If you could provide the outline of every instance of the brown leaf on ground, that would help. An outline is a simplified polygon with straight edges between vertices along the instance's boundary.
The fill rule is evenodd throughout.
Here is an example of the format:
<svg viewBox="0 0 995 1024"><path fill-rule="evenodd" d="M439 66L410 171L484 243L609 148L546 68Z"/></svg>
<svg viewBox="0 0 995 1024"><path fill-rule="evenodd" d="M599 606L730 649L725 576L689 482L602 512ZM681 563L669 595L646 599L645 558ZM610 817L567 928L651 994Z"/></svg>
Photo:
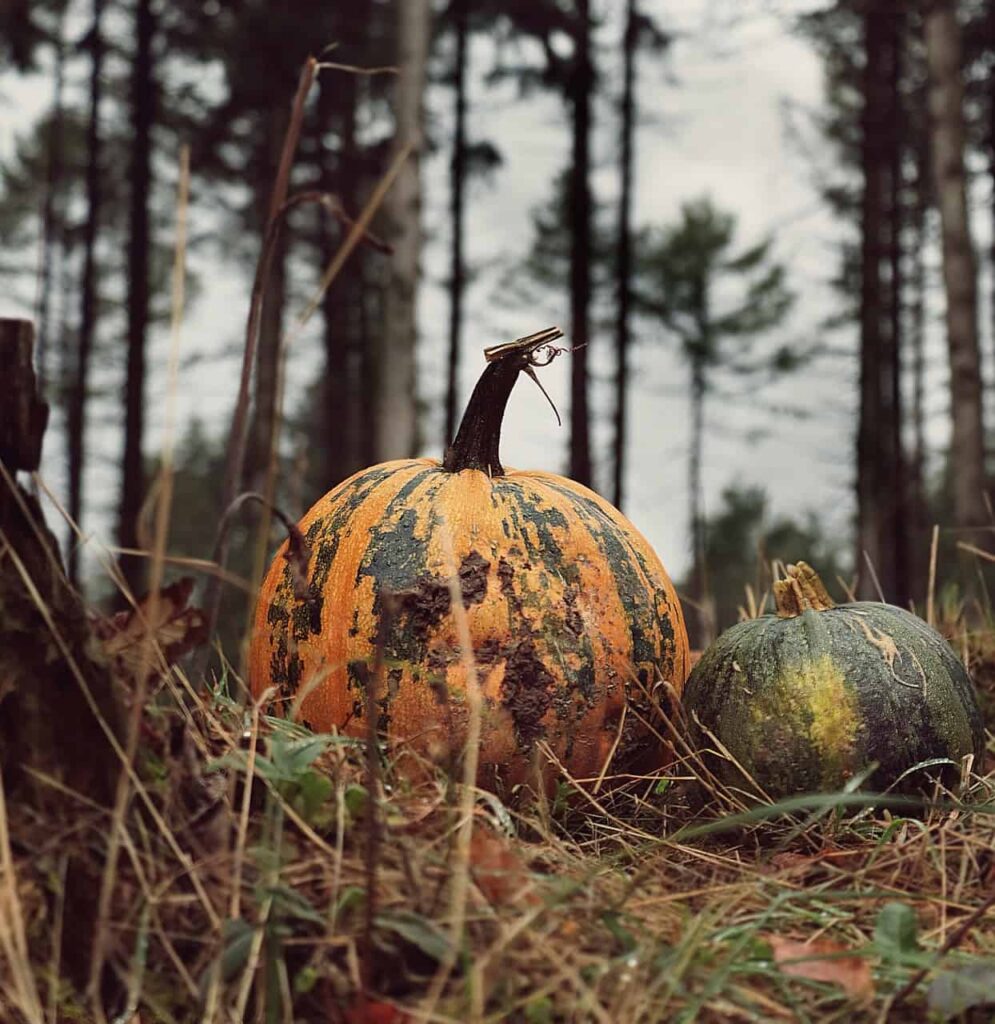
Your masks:
<svg viewBox="0 0 995 1024"><path fill-rule="evenodd" d="M484 827L477 826L472 835L469 855L471 871L476 885L491 904L497 907L517 905L534 907L539 901L529 870L523 858L507 838L503 837Z"/></svg>
<svg viewBox="0 0 995 1024"><path fill-rule="evenodd" d="M845 947L828 940L805 942L768 935L767 940L772 949L774 960L783 974L838 985L852 998L863 1001L873 998L875 991L869 962L865 959L850 955Z"/></svg>
<svg viewBox="0 0 995 1024"><path fill-rule="evenodd" d="M153 600L151 595L145 595L135 608L120 612L109 618L98 619L94 624L94 631L102 643L105 653L125 677L135 679L142 668L143 659L148 658L145 648L146 638L150 632L155 643L168 665L172 665L184 655L207 640L207 626L205 614L199 609L187 606L195 584L192 578L184 577L159 591L157 600ZM157 657L148 660L153 668L158 661Z"/></svg>
<svg viewBox="0 0 995 1024"><path fill-rule="evenodd" d="M855 858L866 858L867 852L864 848L848 849L840 849L828 847L814 854L803 854L791 851L783 851L773 855L765 868L773 873L807 874L820 871L829 866L843 864Z"/></svg>
<svg viewBox="0 0 995 1024"><path fill-rule="evenodd" d="M352 1004L345 1009L343 1017L345 1024L408 1024L412 1019L407 1013L388 1003L359 996Z"/></svg>

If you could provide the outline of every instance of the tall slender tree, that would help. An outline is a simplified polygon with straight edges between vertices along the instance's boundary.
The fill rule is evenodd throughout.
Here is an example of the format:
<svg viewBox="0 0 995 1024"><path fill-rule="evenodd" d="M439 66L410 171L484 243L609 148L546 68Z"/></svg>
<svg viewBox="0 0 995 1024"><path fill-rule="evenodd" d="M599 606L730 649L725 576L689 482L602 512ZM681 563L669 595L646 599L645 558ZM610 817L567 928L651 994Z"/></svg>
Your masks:
<svg viewBox="0 0 995 1024"><path fill-rule="evenodd" d="M98 291L97 242L102 200L101 135L100 115L104 58L103 21L105 0L92 0L91 23L87 38L90 55L90 75L89 84L90 108L86 147L86 209L83 236L83 267L80 288L80 320L75 369L67 410L67 448L69 485L68 514L77 527L82 525L83 512L84 468L86 417L90 364L98 318ZM79 581L79 548L75 535L70 533L67 563L70 580L76 585Z"/></svg>
<svg viewBox="0 0 995 1024"><path fill-rule="evenodd" d="M632 233L631 220L633 181L633 143L636 115L635 86L635 66L638 26L636 0L627 0L623 44L623 86L620 129L620 182L616 271L616 345L615 418L612 499L617 508L622 508L624 495L625 458L627 439L628 351L630 346L631 264Z"/></svg>
<svg viewBox="0 0 995 1024"><path fill-rule="evenodd" d="M467 85L469 66L469 0L453 0L452 9L455 36L453 64L453 138L450 168L450 202L451 222L450 267L450 307L445 430L445 445L454 439L459 417L459 371L465 285L464 228L465 193L467 173L467 151L466 128L467 106Z"/></svg>
<svg viewBox="0 0 995 1024"><path fill-rule="evenodd" d="M46 184L42 218L40 276L36 312L37 329L36 362L40 391L45 392L53 329L55 286L58 267L64 255L61 242L65 233L64 216L64 173L65 101L64 97L66 57L64 40L66 5L61 3L57 12L52 43L54 84L52 108L47 130L46 165Z"/></svg>
<svg viewBox="0 0 995 1024"><path fill-rule="evenodd" d="M991 288L990 305L992 336L992 342L995 346L995 59L991 59L989 67L986 85L987 101L987 134L991 201L990 206L991 226L990 224L991 238L989 255ZM986 11L986 36L989 46L989 51L995 50L995 0L988 0Z"/></svg>
<svg viewBox="0 0 995 1024"><path fill-rule="evenodd" d="M125 424L118 532L120 547L138 548L138 522L145 491L143 452L145 417L146 350L150 311L150 288L152 161L152 132L156 117L156 88L154 42L156 18L152 0L137 0L135 11L135 46L132 63L131 81L132 135L130 161L129 235L128 246L127 351L124 404ZM123 575L131 590L140 595L144 572L144 560L124 556L121 563Z"/></svg>
<svg viewBox="0 0 995 1024"><path fill-rule="evenodd" d="M431 23L429 0L406 0L397 4L397 40L399 69L392 101L395 119L395 150L411 143L413 149L382 207L389 230L389 241L393 247L389 275L384 294L384 312L378 363L379 385L376 398L377 459L411 457L417 444L415 345L417 334L416 303L420 272L421 226L421 163L424 147L424 102Z"/></svg>
<svg viewBox="0 0 995 1024"><path fill-rule="evenodd" d="M324 437L321 449L325 456L317 468L323 477L321 484L328 488L362 467L359 439L361 433L360 406L361 391L356 356L362 352L363 302L362 251L356 251L322 299L323 340L326 365L321 376L323 397L322 425ZM357 131L358 77L325 70L320 77L317 105L319 144L316 152L323 191L337 196L347 210L354 211L358 202ZM325 211L317 209L319 248L322 264L327 266L333 257L340 237L338 225L332 222ZM336 136L338 144L335 150L323 142L330 133Z"/></svg>
<svg viewBox="0 0 995 1024"><path fill-rule="evenodd" d="M952 428L950 464L955 521L960 528L977 528L985 522L984 485L984 452L980 360L977 326L976 265L969 220L964 155L964 124L961 39L955 6L952 0L932 0L926 10L924 28L930 83L929 97L932 155L941 225L947 337L951 379L950 384Z"/></svg>
<svg viewBox="0 0 995 1024"><path fill-rule="evenodd" d="M463 398L460 392L461 349L466 306L466 293L472 276L466 257L466 213L470 181L475 177L489 175L502 161L501 154L491 141L479 136L479 125L476 131L469 131L469 94L472 59L472 41L475 34L492 34L508 13L502 0L450 0L436 19L437 40L440 36L451 37L451 60L445 76L445 83L452 88L452 111L453 125L449 167L450 234L449 245L449 311L445 411L443 445L448 446L455 436Z"/></svg>
<svg viewBox="0 0 995 1024"><path fill-rule="evenodd" d="M252 416L245 483L251 490L264 491L274 444L279 383L279 358L287 293L287 264L290 247L290 225L283 219L276 228L269 276L266 282L260 317ZM290 96L275 96L262 115L261 147L259 151L260 164L255 175L255 205L258 222L265 225L279 212L271 208L272 189L278 175L282 149L289 124Z"/></svg>
<svg viewBox="0 0 995 1024"><path fill-rule="evenodd" d="M592 201L590 184L592 112L594 73L591 49L591 17L589 0L576 0L573 16L573 51L569 77L569 93L573 105L572 146L569 199L571 233L570 280L570 319L571 341L575 349L571 361L570 448L569 475L578 482L590 486L592 482L588 372L590 329L592 225Z"/></svg>
<svg viewBox="0 0 995 1024"><path fill-rule="evenodd" d="M927 451L925 418L926 390L926 316L927 280L926 253L929 243L928 216L933 191L930 179L928 136L925 131L919 131L913 147L915 174L909 217L911 265L907 276L911 295L908 322L909 352L911 363L911 390L909 416L911 423L912 442L907 475L911 517L910 544L910 573L911 593L919 598L927 590L928 514L926 477Z"/></svg>
<svg viewBox="0 0 995 1024"><path fill-rule="evenodd" d="M901 263L900 236L901 155L898 143L898 66L900 31L890 0L874 0L862 8L864 56L860 132L862 183L860 214L860 395L857 446L857 560L859 593L866 598L877 596L879 588L888 599L904 602L909 597L906 572L904 516L907 498L902 470L900 379Z"/></svg>

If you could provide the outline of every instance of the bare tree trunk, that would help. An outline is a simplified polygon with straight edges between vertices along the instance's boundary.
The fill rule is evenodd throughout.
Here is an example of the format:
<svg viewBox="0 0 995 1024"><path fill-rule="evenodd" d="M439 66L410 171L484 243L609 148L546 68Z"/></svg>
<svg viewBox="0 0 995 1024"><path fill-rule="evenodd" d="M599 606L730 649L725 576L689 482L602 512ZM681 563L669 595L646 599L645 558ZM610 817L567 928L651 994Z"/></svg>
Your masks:
<svg viewBox="0 0 995 1024"><path fill-rule="evenodd" d="M705 404L707 382L703 356L692 356L691 371L691 427L688 469L689 515L692 555L691 596L696 605L699 633L695 640L696 646L705 647L713 638L712 620L708 606L704 503L702 478Z"/></svg>
<svg viewBox="0 0 995 1024"><path fill-rule="evenodd" d="M987 84L989 167L990 189L995 196L995 61L989 64L989 76ZM991 244L989 257L991 280L990 312L992 319L992 342L995 346L995 199L992 200L990 209L991 219ZM995 40L995 0L989 0L987 11L987 29L989 41Z"/></svg>
<svg viewBox="0 0 995 1024"><path fill-rule="evenodd" d="M77 527L81 525L83 509L83 488L87 390L90 363L98 315L97 272L96 246L101 204L101 143L99 122L102 82L104 47L102 35L103 0L93 0L89 44L91 52L90 89L90 108L86 147L86 219L83 232L84 258L81 286L81 314L74 379L68 403L67 442L69 489L68 514ZM70 580L74 585L79 583L79 548L74 534L70 532L68 566Z"/></svg>
<svg viewBox="0 0 995 1024"><path fill-rule="evenodd" d="M889 113L888 118L889 172L888 232L889 296L887 343L885 359L888 375L885 392L887 400L883 425L886 431L882 499L885 514L883 543L890 549L888 561L891 572L889 599L901 606L906 606L912 597L909 576L909 521L907 479L903 441L902 364L904 267L903 234L905 223L904 192L905 118L901 87L904 64L906 20L901 9L891 9L888 27Z"/></svg>
<svg viewBox="0 0 995 1024"><path fill-rule="evenodd" d="M459 403L459 368L465 282L464 247L464 225L466 158L466 128L468 52L468 12L469 0L453 0L456 38L454 61L454 132L450 179L451 227L452 233L450 253L450 309L448 371L444 450L455 437L460 412Z"/></svg>
<svg viewBox="0 0 995 1024"><path fill-rule="evenodd" d="M279 375L279 352L283 329L283 320L286 292L286 265L288 250L288 225L284 222L278 227L274 243L273 258L261 309L253 402L253 416L245 473L245 483L250 490L264 491L276 426L277 398ZM288 110L282 103L278 103L269 110L266 133L268 151L267 170L258 183L257 192L261 234L265 238L269 217L270 191L277 176L289 119Z"/></svg>
<svg viewBox="0 0 995 1024"><path fill-rule="evenodd" d="M910 279L912 302L909 321L912 359L912 408L911 413L913 445L909 468L909 489L913 526L910 546L913 566L911 589L916 598L921 599L927 585L926 560L928 522L925 480L926 450L925 427L925 297L927 285L925 259L927 240L927 216L930 200L927 139L917 145L915 199L911 215L912 235L910 249L912 256Z"/></svg>
<svg viewBox="0 0 995 1024"><path fill-rule="evenodd" d="M889 173L888 134L889 95L888 34L887 17L880 2L870 4L864 16L865 68L863 86L862 142L863 190L861 220L860 393L857 451L857 491L858 511L856 564L859 575L858 594L869 599L878 595L866 561L870 562L885 589L892 581L890 553L884 537L883 524L887 516L881 484L885 460L882 442L889 422L882 418L882 397L890 387L891 378L886 357L887 340L884 335L886 297L882 285L882 265L886 254L885 236Z"/></svg>
<svg viewBox="0 0 995 1024"><path fill-rule="evenodd" d="M950 460L955 519L960 528L981 526L985 521L983 416L977 324L976 265L969 224L964 156L963 90L960 31L953 0L933 0L925 15L926 52L929 71L932 154L942 234L943 273L946 298L946 319L951 378L952 435Z"/></svg>
<svg viewBox="0 0 995 1024"><path fill-rule="evenodd" d="M323 330L326 365L324 375L324 444L323 487L330 488L362 467L359 445L359 406L362 396L359 373L362 305L364 298L363 263L366 254L360 249L354 252L322 299ZM356 111L358 100L358 77L350 74L337 77L327 74L319 79L320 89L318 99L319 137L332 132L338 139L337 153L333 156L324 147L318 149L324 190L338 195L347 211L354 215L359 206L358 157L356 146ZM319 234L323 266L329 264L341 240L341 227L319 210Z"/></svg>
<svg viewBox="0 0 995 1024"><path fill-rule="evenodd" d="M120 547L138 548L138 521L144 497L145 477L143 458L145 410L146 347L149 315L150 213L149 207L152 185L152 129L156 114L156 94L153 44L156 22L151 0L138 0L136 11L136 43L132 72L132 128L128 260L128 314L127 367L125 389L125 434L118 532ZM133 594L140 597L145 577L144 559L124 556L120 561L123 575Z"/></svg>
<svg viewBox="0 0 995 1024"><path fill-rule="evenodd" d="M423 127L423 106L429 48L431 7L429 0L398 0L398 63L400 67L393 99L395 122L394 152L410 142L415 146L383 204L384 217L388 225L393 252L390 261L391 272L384 296L383 320L377 369L379 383L376 406L377 460L412 457L417 445L417 418L415 353L417 334L417 294L420 276L421 224L421 156L424 148Z"/></svg>
<svg viewBox="0 0 995 1024"><path fill-rule="evenodd" d="M593 69L590 48L590 17L589 0L576 0L571 94L573 101L573 131L569 205L571 237L570 270L570 296L571 342L576 349L571 360L570 452L569 476L579 483L590 486L592 482L588 388L589 322L592 206L589 180L590 168L591 96L593 89Z"/></svg>
<svg viewBox="0 0 995 1024"><path fill-rule="evenodd" d="M65 254L60 249L60 241L65 229L62 184L64 172L64 104L65 60L64 32L65 8L61 7L54 42L54 90L52 112L48 131L46 161L46 188L42 222L42 255L37 307L38 330L36 352L36 361L40 392L45 393L52 332L55 264L63 259Z"/></svg>
<svg viewBox="0 0 995 1024"><path fill-rule="evenodd" d="M626 447L627 441L628 361L630 342L631 268L631 214L633 183L633 140L635 124L635 61L637 37L637 14L635 0L627 0L626 21L623 47L624 59L621 132L619 220L616 265L616 357L613 503L621 510L623 504Z"/></svg>

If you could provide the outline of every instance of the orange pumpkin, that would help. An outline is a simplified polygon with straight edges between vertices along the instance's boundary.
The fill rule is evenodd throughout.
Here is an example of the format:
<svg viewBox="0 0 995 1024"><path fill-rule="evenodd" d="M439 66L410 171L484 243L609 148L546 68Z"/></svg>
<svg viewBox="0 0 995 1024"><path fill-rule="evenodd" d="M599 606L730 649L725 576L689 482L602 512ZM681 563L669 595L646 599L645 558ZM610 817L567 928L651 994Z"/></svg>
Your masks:
<svg viewBox="0 0 995 1024"><path fill-rule="evenodd" d="M379 725L401 767L416 776L431 762L451 765L463 749L467 729L466 674L449 584L455 570L483 698L478 783L503 794L534 782L536 769L547 788L558 775L554 764L535 754L542 740L574 778L657 769L671 754L657 734L663 679L680 695L688 670L688 646L682 613L670 580L648 542L616 509L588 488L548 472L504 470L497 455L504 409L518 375L538 364L536 347L512 345L489 351L490 362L478 383L446 460L412 459L393 461L361 471L326 494L299 523L310 549L305 588L280 551L260 592L250 652L251 686L257 696L271 686L288 709L298 700L298 716L316 730L365 735L366 690L374 681L378 642L382 644L384 668L376 697Z"/></svg>

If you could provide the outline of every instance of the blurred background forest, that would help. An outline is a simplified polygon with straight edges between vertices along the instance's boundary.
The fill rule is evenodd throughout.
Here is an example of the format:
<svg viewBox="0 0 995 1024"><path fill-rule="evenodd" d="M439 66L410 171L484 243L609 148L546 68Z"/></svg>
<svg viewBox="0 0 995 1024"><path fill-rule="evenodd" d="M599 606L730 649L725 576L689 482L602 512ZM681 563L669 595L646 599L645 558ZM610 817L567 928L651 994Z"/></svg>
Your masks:
<svg viewBox="0 0 995 1024"><path fill-rule="evenodd" d="M263 489L272 449L278 453L278 504L296 519L320 494L359 468L390 458L443 453L482 364L481 348L560 322L576 351L542 378L564 415L563 431L530 385L516 392L505 424L504 462L564 472L615 501L653 542L688 602L697 644L768 586L770 560L805 558L861 596L922 602L927 591L933 526L938 523L940 577L977 587L963 544L988 549L992 379L995 374L995 0L352 0L348 3L250 0L4 0L0 8L0 312L36 320L38 368L54 410L42 477L83 535L63 527L70 574L96 597L107 594L100 565L143 543L142 513L164 444L172 256L180 147L190 151L189 270L180 356L172 553L208 558L222 513L222 476L253 279L299 75L309 53L322 63L305 108L290 190L327 200L297 205L279 223L263 305L243 489ZM372 222L372 236L351 255L306 326L297 322L348 229L405 143L415 147ZM252 521L244 515L233 539L233 568L249 577ZM143 559L120 557L128 584L142 592Z"/></svg>

